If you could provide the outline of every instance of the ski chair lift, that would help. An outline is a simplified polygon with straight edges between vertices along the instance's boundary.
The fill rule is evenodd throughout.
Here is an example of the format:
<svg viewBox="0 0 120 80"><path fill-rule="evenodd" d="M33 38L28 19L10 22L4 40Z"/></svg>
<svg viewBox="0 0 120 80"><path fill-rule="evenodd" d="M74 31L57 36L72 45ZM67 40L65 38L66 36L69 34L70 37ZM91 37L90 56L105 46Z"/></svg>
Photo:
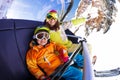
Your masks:
<svg viewBox="0 0 120 80"><path fill-rule="evenodd" d="M35 80L34 76L32 76L29 72L27 68L25 59L26 53L29 48L29 43L32 39L33 33L36 26L43 25L43 23L38 21L25 20L11 19L0 19L0 38L1 36L0 43L0 64L1 62L0 69L1 73L0 74L0 79L3 80ZM81 45L82 43L82 47L80 47L78 46L77 48L70 57L70 60L62 66L63 68L57 72L61 72L60 73L58 80L59 80L64 72L71 63L76 54L80 51L83 50L84 61L83 74L83 80L93 80L92 77L93 75L92 71L91 62L89 57L88 48L87 50L86 40L83 38L76 36L67 34L69 39L70 38L73 39L73 37L78 38L80 39L78 43L79 44ZM54 80L55 76L51 79Z"/></svg>

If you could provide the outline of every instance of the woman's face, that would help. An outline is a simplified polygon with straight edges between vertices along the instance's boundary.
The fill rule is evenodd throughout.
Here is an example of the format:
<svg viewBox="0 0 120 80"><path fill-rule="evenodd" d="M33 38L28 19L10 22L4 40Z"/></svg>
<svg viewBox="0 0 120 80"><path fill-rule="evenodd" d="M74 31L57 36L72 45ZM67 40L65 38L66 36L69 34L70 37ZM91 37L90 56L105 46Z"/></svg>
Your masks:
<svg viewBox="0 0 120 80"><path fill-rule="evenodd" d="M57 20L57 19L52 18L50 19L46 19L46 22L49 23L50 27L52 27L56 24Z"/></svg>

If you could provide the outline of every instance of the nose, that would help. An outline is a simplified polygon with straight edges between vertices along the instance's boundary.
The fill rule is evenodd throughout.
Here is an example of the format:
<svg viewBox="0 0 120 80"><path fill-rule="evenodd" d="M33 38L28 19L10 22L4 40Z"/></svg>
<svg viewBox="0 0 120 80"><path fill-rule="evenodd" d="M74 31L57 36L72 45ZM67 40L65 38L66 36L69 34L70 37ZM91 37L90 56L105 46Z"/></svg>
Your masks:
<svg viewBox="0 0 120 80"><path fill-rule="evenodd" d="M47 40L48 39L44 37L43 40Z"/></svg>

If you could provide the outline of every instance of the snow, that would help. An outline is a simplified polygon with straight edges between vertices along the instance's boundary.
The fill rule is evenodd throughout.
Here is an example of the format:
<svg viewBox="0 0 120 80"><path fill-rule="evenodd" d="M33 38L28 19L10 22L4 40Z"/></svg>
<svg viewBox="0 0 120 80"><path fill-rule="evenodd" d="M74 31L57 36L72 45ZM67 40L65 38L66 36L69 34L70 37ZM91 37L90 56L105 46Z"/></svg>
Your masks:
<svg viewBox="0 0 120 80"><path fill-rule="evenodd" d="M97 32L96 34L96 31L93 31L92 35L91 33L90 35L87 39L88 43L92 44L92 56L97 55L97 59L96 63L93 67L94 69L98 71L101 70L109 70L114 69L120 67L119 60L120 62L120 58L119 56L120 52L119 48L120 44L120 40L119 36L120 32L120 21L119 23L120 19L120 10L118 10L117 15L115 21L110 28L110 29L106 34L102 34L103 31ZM120 80L120 75L116 76L110 77L95 77L95 79L93 80ZM117 0L116 3L117 9L119 9L120 5L120 4Z"/></svg>
<svg viewBox="0 0 120 80"><path fill-rule="evenodd" d="M117 16L115 20L110 28L110 29L106 34L102 34L102 31L97 33L95 32L94 32L91 34L90 35L88 38L88 42L91 43L93 48L92 49L93 52L92 55L97 55L98 58L96 59L98 59L95 66L93 66L97 69L103 69L101 70L105 69L112 68L120 67L120 64L118 64L120 59L119 56L120 51L119 48L120 44L120 40L119 36L120 32L119 30L120 30L119 24L120 26L119 20L120 22L120 11L118 10ZM120 3L116 3L118 4L117 7L119 7L120 5L119 5Z"/></svg>
<svg viewBox="0 0 120 80"><path fill-rule="evenodd" d="M120 62L120 56L119 58L120 52L120 47L119 49L120 44L120 40L119 36L120 32L120 12L119 7L120 9L120 3L116 0L116 2L115 6L116 6L118 10L117 14L115 18L115 23L114 21L110 28L108 32L105 34L104 35L102 30L98 32L97 33L95 29L87 38L86 37L88 43L92 45L92 53L91 56L90 54L91 58L92 61L92 57L95 55L97 56L97 60L95 65L93 65L93 69L98 70L96 71L101 71L115 69L119 67L120 67L119 60ZM120 75L116 76L110 77L95 77L94 80L120 80ZM84 37L84 26L83 28L82 26L76 34L78 36ZM72 29L73 31L73 28Z"/></svg>

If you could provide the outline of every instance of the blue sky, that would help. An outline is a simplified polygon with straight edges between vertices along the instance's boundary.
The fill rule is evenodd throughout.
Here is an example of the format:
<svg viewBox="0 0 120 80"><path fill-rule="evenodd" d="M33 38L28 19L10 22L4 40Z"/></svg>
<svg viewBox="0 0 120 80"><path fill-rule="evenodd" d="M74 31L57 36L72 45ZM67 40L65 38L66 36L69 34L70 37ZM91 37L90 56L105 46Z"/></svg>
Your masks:
<svg viewBox="0 0 120 80"><path fill-rule="evenodd" d="M7 16L9 18L25 19L44 21L46 15L49 10L53 9L57 10L60 15L61 13L61 9L67 10L66 9L69 4L67 4L71 1L69 0L14 0L13 3L8 11ZM74 4L71 11L70 12L67 16L65 20L69 20L74 17L74 15L75 11L78 6L78 4L80 0L74 0Z"/></svg>

